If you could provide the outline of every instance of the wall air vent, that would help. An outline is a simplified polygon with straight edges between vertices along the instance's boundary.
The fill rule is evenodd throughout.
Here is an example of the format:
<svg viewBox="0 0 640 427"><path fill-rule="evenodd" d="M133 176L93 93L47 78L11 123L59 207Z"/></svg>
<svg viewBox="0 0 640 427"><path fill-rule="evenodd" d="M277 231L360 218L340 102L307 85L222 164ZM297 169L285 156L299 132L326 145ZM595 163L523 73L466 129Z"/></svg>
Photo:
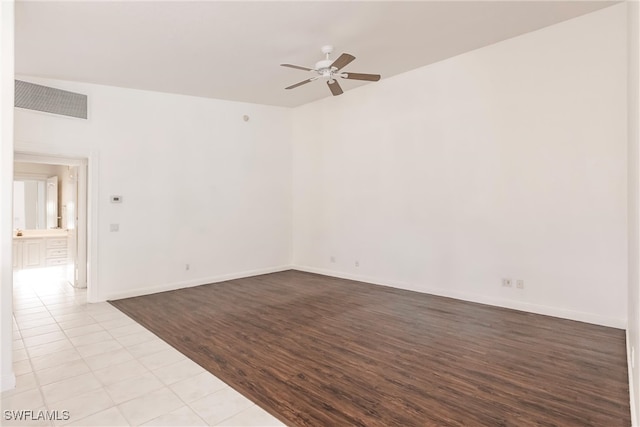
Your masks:
<svg viewBox="0 0 640 427"><path fill-rule="evenodd" d="M83 119L87 119L87 95L80 94L49 87L18 80L15 80L15 107L39 111Z"/></svg>

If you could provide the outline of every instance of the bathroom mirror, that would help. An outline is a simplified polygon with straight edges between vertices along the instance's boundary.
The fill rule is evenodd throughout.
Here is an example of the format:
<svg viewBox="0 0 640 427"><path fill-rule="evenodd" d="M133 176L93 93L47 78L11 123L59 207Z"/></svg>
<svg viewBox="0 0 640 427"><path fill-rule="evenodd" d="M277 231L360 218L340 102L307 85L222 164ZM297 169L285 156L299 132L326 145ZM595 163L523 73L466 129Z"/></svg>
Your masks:
<svg viewBox="0 0 640 427"><path fill-rule="evenodd" d="M47 229L58 228L58 180L57 176L48 177L20 176L14 177L14 189L13 228L26 230L31 229Z"/></svg>

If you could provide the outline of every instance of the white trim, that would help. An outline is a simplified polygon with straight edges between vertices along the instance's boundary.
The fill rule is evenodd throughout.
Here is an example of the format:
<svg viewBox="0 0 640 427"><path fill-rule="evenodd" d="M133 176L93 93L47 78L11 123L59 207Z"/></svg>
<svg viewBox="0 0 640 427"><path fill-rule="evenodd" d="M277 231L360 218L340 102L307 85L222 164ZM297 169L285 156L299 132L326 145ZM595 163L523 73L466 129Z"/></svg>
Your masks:
<svg viewBox="0 0 640 427"><path fill-rule="evenodd" d="M36 163L50 163L58 161L62 164L74 166L80 166L87 165L88 173L86 177L87 185L86 239L87 243L86 257L87 275L87 302L97 302L99 293L98 272L98 244L97 240L99 188L99 152L88 148L70 147L62 149L41 144L16 140L14 145L15 159ZM80 226L82 221L78 221Z"/></svg>
<svg viewBox="0 0 640 427"><path fill-rule="evenodd" d="M12 253L13 217L12 213L13 197L13 157L14 135L14 78L15 12L15 2L12 0L0 1L0 387L1 391L15 387L15 376L12 364L12 341L13 335L12 328L13 294Z"/></svg>
<svg viewBox="0 0 640 427"><path fill-rule="evenodd" d="M633 366L631 354L631 350L629 332L628 327L625 332L626 334L626 346L627 354L628 372L629 394L630 401L631 419L631 427L638 427L638 422L636 412L636 407L635 403L633 373L632 366Z"/></svg>
<svg viewBox="0 0 640 427"><path fill-rule="evenodd" d="M110 293L101 298L101 301L110 300L114 300L139 296L175 290L209 284L231 280L290 270L294 267L290 265L282 265L284 266L271 267L246 271L237 273L232 273L215 276L207 278L203 278L187 281L170 283L135 289L130 291Z"/></svg>
<svg viewBox="0 0 640 427"><path fill-rule="evenodd" d="M11 373L12 374L1 376L0 379L0 392L1 392L13 389L16 387L16 378L15 374Z"/></svg>
<svg viewBox="0 0 640 427"><path fill-rule="evenodd" d="M89 209L88 204L90 199L88 197L88 160L85 160L82 165L76 166L77 176L77 186L74 191L77 202L77 206L79 210L78 215L76 243L75 249L77 266L77 276L73 278L74 286L81 288L86 288L89 268L88 255L88 215ZM85 268L79 268L82 264ZM71 274L75 275L76 271Z"/></svg>
<svg viewBox="0 0 640 427"><path fill-rule="evenodd" d="M461 300L522 311L577 321L622 329L626 329L626 320L623 318L613 318L555 307L545 306L479 295L466 292L454 291L438 288L430 288L418 290L413 286L407 283L393 281L382 281L375 278L341 272L306 266L294 265L293 269L301 271L358 281L428 294L458 299Z"/></svg>
<svg viewBox="0 0 640 427"><path fill-rule="evenodd" d="M14 181L17 180L37 180L46 181L50 176L46 174L28 173L15 173L15 169L14 171Z"/></svg>
<svg viewBox="0 0 640 427"><path fill-rule="evenodd" d="M14 148L16 152L14 155L14 162L24 162L40 164L51 164L67 166L79 166L84 163L84 159L77 156L68 157L60 155L42 155L39 153L34 154L18 149L17 140Z"/></svg>
<svg viewBox="0 0 640 427"><path fill-rule="evenodd" d="M87 193L87 201L86 205L87 209L86 226L87 236L86 240L87 248L87 301L91 303L98 301L99 289L98 271L99 267L98 260L98 223L99 218L98 214L99 192L99 151L92 151L88 158L87 170L85 172L87 176L86 185Z"/></svg>

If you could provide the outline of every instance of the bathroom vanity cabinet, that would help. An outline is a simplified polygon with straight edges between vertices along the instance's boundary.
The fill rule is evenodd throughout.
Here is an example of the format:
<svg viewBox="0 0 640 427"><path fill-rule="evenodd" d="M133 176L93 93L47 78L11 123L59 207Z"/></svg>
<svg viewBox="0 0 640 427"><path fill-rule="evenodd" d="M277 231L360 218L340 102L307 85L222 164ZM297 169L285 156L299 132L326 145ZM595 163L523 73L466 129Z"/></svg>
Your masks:
<svg viewBox="0 0 640 427"><path fill-rule="evenodd" d="M66 232L54 230L57 233L47 233L48 230L37 233L28 233L25 231L23 236L14 236L13 243L13 269L17 270L65 265L68 261Z"/></svg>

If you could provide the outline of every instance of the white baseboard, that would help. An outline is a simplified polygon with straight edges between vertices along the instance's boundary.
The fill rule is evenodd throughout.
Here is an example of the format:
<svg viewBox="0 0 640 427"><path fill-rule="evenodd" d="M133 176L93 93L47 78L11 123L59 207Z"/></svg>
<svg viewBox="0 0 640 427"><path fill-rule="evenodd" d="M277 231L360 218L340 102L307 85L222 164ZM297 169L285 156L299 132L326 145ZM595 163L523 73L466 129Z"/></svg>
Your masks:
<svg viewBox="0 0 640 427"><path fill-rule="evenodd" d="M622 329L626 329L627 324L625 318L611 318L590 313L571 310L566 309L486 296L465 292L455 291L439 288L425 288L419 289L407 283L392 281L382 281L375 278L313 267L297 265L286 265L246 271L184 281L133 289L128 291L103 294L98 302L139 296L191 287L271 273L292 269L346 279L359 281L423 293L458 299L466 301L484 304L555 317Z"/></svg>
<svg viewBox="0 0 640 427"><path fill-rule="evenodd" d="M634 377L632 367L633 366L632 359L629 333L629 329L627 327L626 332L626 345L628 364L628 370L629 392L632 427L638 427L638 419L636 411L636 403L634 389Z"/></svg>
<svg viewBox="0 0 640 427"><path fill-rule="evenodd" d="M289 270L293 268L291 265L286 265L282 266L258 269L203 278L200 278L187 281L170 283L141 288L137 288L129 291L111 293L101 296L99 303L108 300L114 300L139 296L174 290L198 286L225 281L278 272Z"/></svg>
<svg viewBox="0 0 640 427"><path fill-rule="evenodd" d="M16 378L14 374L15 373L9 373L11 374L4 375L0 377L0 392L3 392L9 390L14 389L16 385Z"/></svg>
<svg viewBox="0 0 640 427"><path fill-rule="evenodd" d="M294 265L292 268L296 270L320 274L335 277L359 281L423 293L452 298L467 301L544 315L622 329L626 329L627 324L625 318L612 318L589 313L576 311L555 307L538 305L524 302L485 296L466 292L455 291L439 288L427 288L419 289L407 283L393 281L381 281L375 278L336 271L306 266Z"/></svg>

